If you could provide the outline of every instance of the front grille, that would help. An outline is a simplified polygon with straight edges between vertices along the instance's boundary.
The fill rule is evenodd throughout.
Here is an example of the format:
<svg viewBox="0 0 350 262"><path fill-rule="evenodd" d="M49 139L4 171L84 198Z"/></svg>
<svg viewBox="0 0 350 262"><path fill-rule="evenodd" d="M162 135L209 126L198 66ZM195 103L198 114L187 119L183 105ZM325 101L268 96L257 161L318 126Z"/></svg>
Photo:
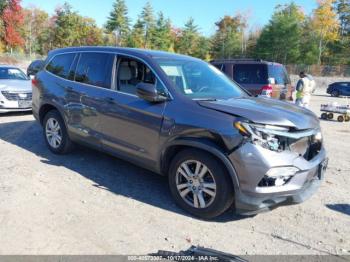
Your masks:
<svg viewBox="0 0 350 262"><path fill-rule="evenodd" d="M18 92L2 91L2 95L8 100L10 101L27 100L32 100L32 93L24 92Z"/></svg>

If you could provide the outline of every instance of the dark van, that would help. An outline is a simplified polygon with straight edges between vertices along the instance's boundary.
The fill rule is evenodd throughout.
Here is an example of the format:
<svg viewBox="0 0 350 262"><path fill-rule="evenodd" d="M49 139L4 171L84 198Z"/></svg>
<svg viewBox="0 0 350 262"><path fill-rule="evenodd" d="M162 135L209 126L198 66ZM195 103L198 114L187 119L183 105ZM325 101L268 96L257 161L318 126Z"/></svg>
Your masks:
<svg viewBox="0 0 350 262"><path fill-rule="evenodd" d="M213 60L211 63L244 88L254 95L260 95L285 100L291 100L293 90L289 76L283 64L253 59L231 59L229 60Z"/></svg>

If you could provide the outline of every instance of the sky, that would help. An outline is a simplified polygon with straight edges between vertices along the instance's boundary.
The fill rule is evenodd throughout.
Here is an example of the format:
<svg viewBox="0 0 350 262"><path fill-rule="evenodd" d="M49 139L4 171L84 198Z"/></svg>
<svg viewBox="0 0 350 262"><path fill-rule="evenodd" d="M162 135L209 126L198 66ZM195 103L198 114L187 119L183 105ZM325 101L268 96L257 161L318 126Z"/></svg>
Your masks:
<svg viewBox="0 0 350 262"><path fill-rule="evenodd" d="M249 24L251 28L264 26L269 20L277 4L289 3L291 0L149 0L153 7L155 12L162 11L166 17L170 18L175 27L182 27L189 18L193 17L201 32L205 35L209 36L215 32L215 22L225 15L235 15L238 11L248 15L249 19ZM72 7L82 15L94 18L99 26L104 25L111 10L114 0L66 0ZM65 0L22 0L23 7L35 6L45 10L52 15L57 6L61 5ZM129 16L134 23L143 7L148 0L126 0L129 12ZM296 4L302 7L306 14L310 14L316 6L316 0L293 0Z"/></svg>

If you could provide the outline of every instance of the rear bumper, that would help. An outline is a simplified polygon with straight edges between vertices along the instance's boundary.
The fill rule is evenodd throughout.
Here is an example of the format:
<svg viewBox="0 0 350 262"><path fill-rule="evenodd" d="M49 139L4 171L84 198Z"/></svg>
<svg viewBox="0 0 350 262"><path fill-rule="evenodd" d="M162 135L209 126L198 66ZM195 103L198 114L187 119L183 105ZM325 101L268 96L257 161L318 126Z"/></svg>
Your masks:
<svg viewBox="0 0 350 262"><path fill-rule="evenodd" d="M271 210L279 206L297 204L303 202L311 197L318 189L324 177L328 162L324 147L312 160L308 161L302 157L289 153L279 153L260 148L248 143L233 153L229 157L237 173L239 183L239 187L235 194L235 209L238 214L246 215L250 215ZM262 179L269 169L281 166L292 166L300 169L284 186L258 187L259 181Z"/></svg>
<svg viewBox="0 0 350 262"><path fill-rule="evenodd" d="M1 108L0 106L0 113L4 113L19 112L27 112L32 111L32 108Z"/></svg>

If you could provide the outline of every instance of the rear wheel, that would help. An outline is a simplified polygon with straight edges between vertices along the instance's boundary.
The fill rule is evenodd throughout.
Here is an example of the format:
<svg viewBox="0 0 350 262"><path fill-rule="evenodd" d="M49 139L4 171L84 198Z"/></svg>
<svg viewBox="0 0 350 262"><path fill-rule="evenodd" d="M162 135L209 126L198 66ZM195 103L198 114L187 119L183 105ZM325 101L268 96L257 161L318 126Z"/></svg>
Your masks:
<svg viewBox="0 0 350 262"><path fill-rule="evenodd" d="M177 204L182 208L195 216L207 219L213 218L220 215L232 205L234 197L234 193L231 179L229 177L222 163L208 153L199 150L191 149L187 149L177 154L171 164L169 172L169 183L171 192Z"/></svg>
<svg viewBox="0 0 350 262"><path fill-rule="evenodd" d="M47 145L52 152L56 154L64 154L70 152L73 146L73 144L69 137L66 129L65 124L60 114L57 110L51 110L45 115L43 123L43 127L44 137Z"/></svg>
<svg viewBox="0 0 350 262"><path fill-rule="evenodd" d="M335 90L331 92L331 96L336 97L340 96L339 95L339 92L336 90Z"/></svg>
<svg viewBox="0 0 350 262"><path fill-rule="evenodd" d="M345 117L345 122L349 122L350 120L350 116L349 115L345 115L344 119Z"/></svg>
<svg viewBox="0 0 350 262"><path fill-rule="evenodd" d="M328 117L327 113L322 113L321 115L321 119L325 120L329 118Z"/></svg>
<svg viewBox="0 0 350 262"><path fill-rule="evenodd" d="M327 117L329 120L333 119L334 116L333 113L329 113L328 112Z"/></svg>
<svg viewBox="0 0 350 262"><path fill-rule="evenodd" d="M340 122L344 122L344 116L340 115L341 116L338 116L337 120Z"/></svg>

